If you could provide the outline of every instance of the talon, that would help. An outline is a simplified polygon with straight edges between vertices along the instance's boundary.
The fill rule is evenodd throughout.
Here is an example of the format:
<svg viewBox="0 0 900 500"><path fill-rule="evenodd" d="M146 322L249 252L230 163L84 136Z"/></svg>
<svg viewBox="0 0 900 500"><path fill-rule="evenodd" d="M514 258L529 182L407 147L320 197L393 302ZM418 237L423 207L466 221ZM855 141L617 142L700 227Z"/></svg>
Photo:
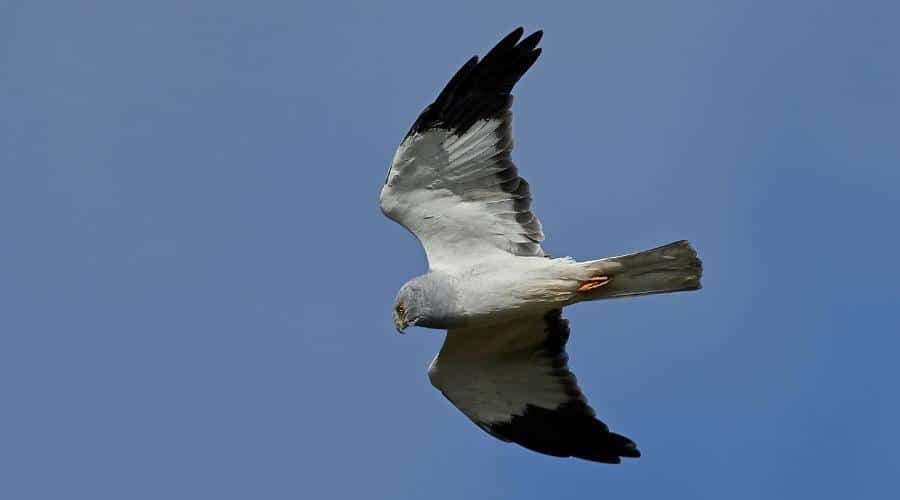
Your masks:
<svg viewBox="0 0 900 500"><path fill-rule="evenodd" d="M589 292L596 289L606 285L610 282L610 278L607 276L597 276L599 277L594 277L580 284L576 291L583 293Z"/></svg>

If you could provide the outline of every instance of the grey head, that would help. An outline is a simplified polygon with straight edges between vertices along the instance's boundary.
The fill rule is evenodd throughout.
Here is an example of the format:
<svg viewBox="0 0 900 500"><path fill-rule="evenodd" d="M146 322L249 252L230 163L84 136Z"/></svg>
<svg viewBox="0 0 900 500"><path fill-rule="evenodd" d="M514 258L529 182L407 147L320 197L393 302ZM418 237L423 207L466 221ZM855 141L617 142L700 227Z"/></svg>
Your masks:
<svg viewBox="0 0 900 500"><path fill-rule="evenodd" d="M418 326L445 329L453 325L455 301L453 297L453 289L451 281L442 275L434 272L412 279L402 286L397 295L393 312L393 318L396 329L401 334L408 326Z"/></svg>

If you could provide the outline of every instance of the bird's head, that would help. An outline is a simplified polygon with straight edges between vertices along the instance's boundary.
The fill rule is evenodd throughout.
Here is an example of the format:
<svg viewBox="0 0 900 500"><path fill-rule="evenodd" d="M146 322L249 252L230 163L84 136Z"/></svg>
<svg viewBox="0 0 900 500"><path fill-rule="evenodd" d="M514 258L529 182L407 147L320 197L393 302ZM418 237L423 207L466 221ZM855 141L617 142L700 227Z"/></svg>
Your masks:
<svg viewBox="0 0 900 500"><path fill-rule="evenodd" d="M447 329L454 326L453 317L457 315L452 283L444 276L438 273L431 272L425 275L417 277L403 285L397 295L393 312L394 323L399 333L403 333L408 326L418 326L439 329Z"/></svg>
<svg viewBox="0 0 900 500"><path fill-rule="evenodd" d="M396 330L397 329L398 333L403 334L405 329L409 326L409 322L406 318L406 308L402 302L398 301L394 306L393 315L393 319Z"/></svg>
<svg viewBox="0 0 900 500"><path fill-rule="evenodd" d="M411 282L404 285L398 293L393 311L393 319L395 327L399 333L403 334L405 329L416 324L419 319L419 315L423 308L424 302L424 294L421 288Z"/></svg>

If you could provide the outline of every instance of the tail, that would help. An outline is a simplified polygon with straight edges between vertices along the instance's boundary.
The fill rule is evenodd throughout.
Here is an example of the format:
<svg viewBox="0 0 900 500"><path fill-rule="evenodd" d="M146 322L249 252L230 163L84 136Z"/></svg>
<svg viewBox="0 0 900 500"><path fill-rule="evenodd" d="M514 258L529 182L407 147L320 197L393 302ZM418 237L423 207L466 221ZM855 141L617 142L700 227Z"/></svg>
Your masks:
<svg viewBox="0 0 900 500"><path fill-rule="evenodd" d="M587 286L582 300L594 300L618 297L696 290L701 288L702 263L688 241L682 240L645 251L582 263L596 276L609 279L598 286Z"/></svg>

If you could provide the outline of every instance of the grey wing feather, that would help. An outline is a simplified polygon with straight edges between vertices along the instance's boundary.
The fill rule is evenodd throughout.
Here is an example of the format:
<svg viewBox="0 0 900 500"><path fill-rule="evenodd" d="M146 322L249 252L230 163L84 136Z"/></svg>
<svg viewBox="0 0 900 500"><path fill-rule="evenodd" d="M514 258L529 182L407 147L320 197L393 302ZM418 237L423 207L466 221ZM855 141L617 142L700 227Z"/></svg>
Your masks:
<svg viewBox="0 0 900 500"><path fill-rule="evenodd" d="M380 206L385 214L411 231L423 243L431 266L497 251L523 256L544 256L540 243L544 237L540 222L531 210L531 192L529 184L519 176L510 154L513 147L511 124L512 88L538 57L540 50L535 48L542 33L537 32L519 42L524 31L519 28L505 38L479 62L477 58L470 59L450 81L435 101L423 111L397 150L381 194Z"/></svg>

